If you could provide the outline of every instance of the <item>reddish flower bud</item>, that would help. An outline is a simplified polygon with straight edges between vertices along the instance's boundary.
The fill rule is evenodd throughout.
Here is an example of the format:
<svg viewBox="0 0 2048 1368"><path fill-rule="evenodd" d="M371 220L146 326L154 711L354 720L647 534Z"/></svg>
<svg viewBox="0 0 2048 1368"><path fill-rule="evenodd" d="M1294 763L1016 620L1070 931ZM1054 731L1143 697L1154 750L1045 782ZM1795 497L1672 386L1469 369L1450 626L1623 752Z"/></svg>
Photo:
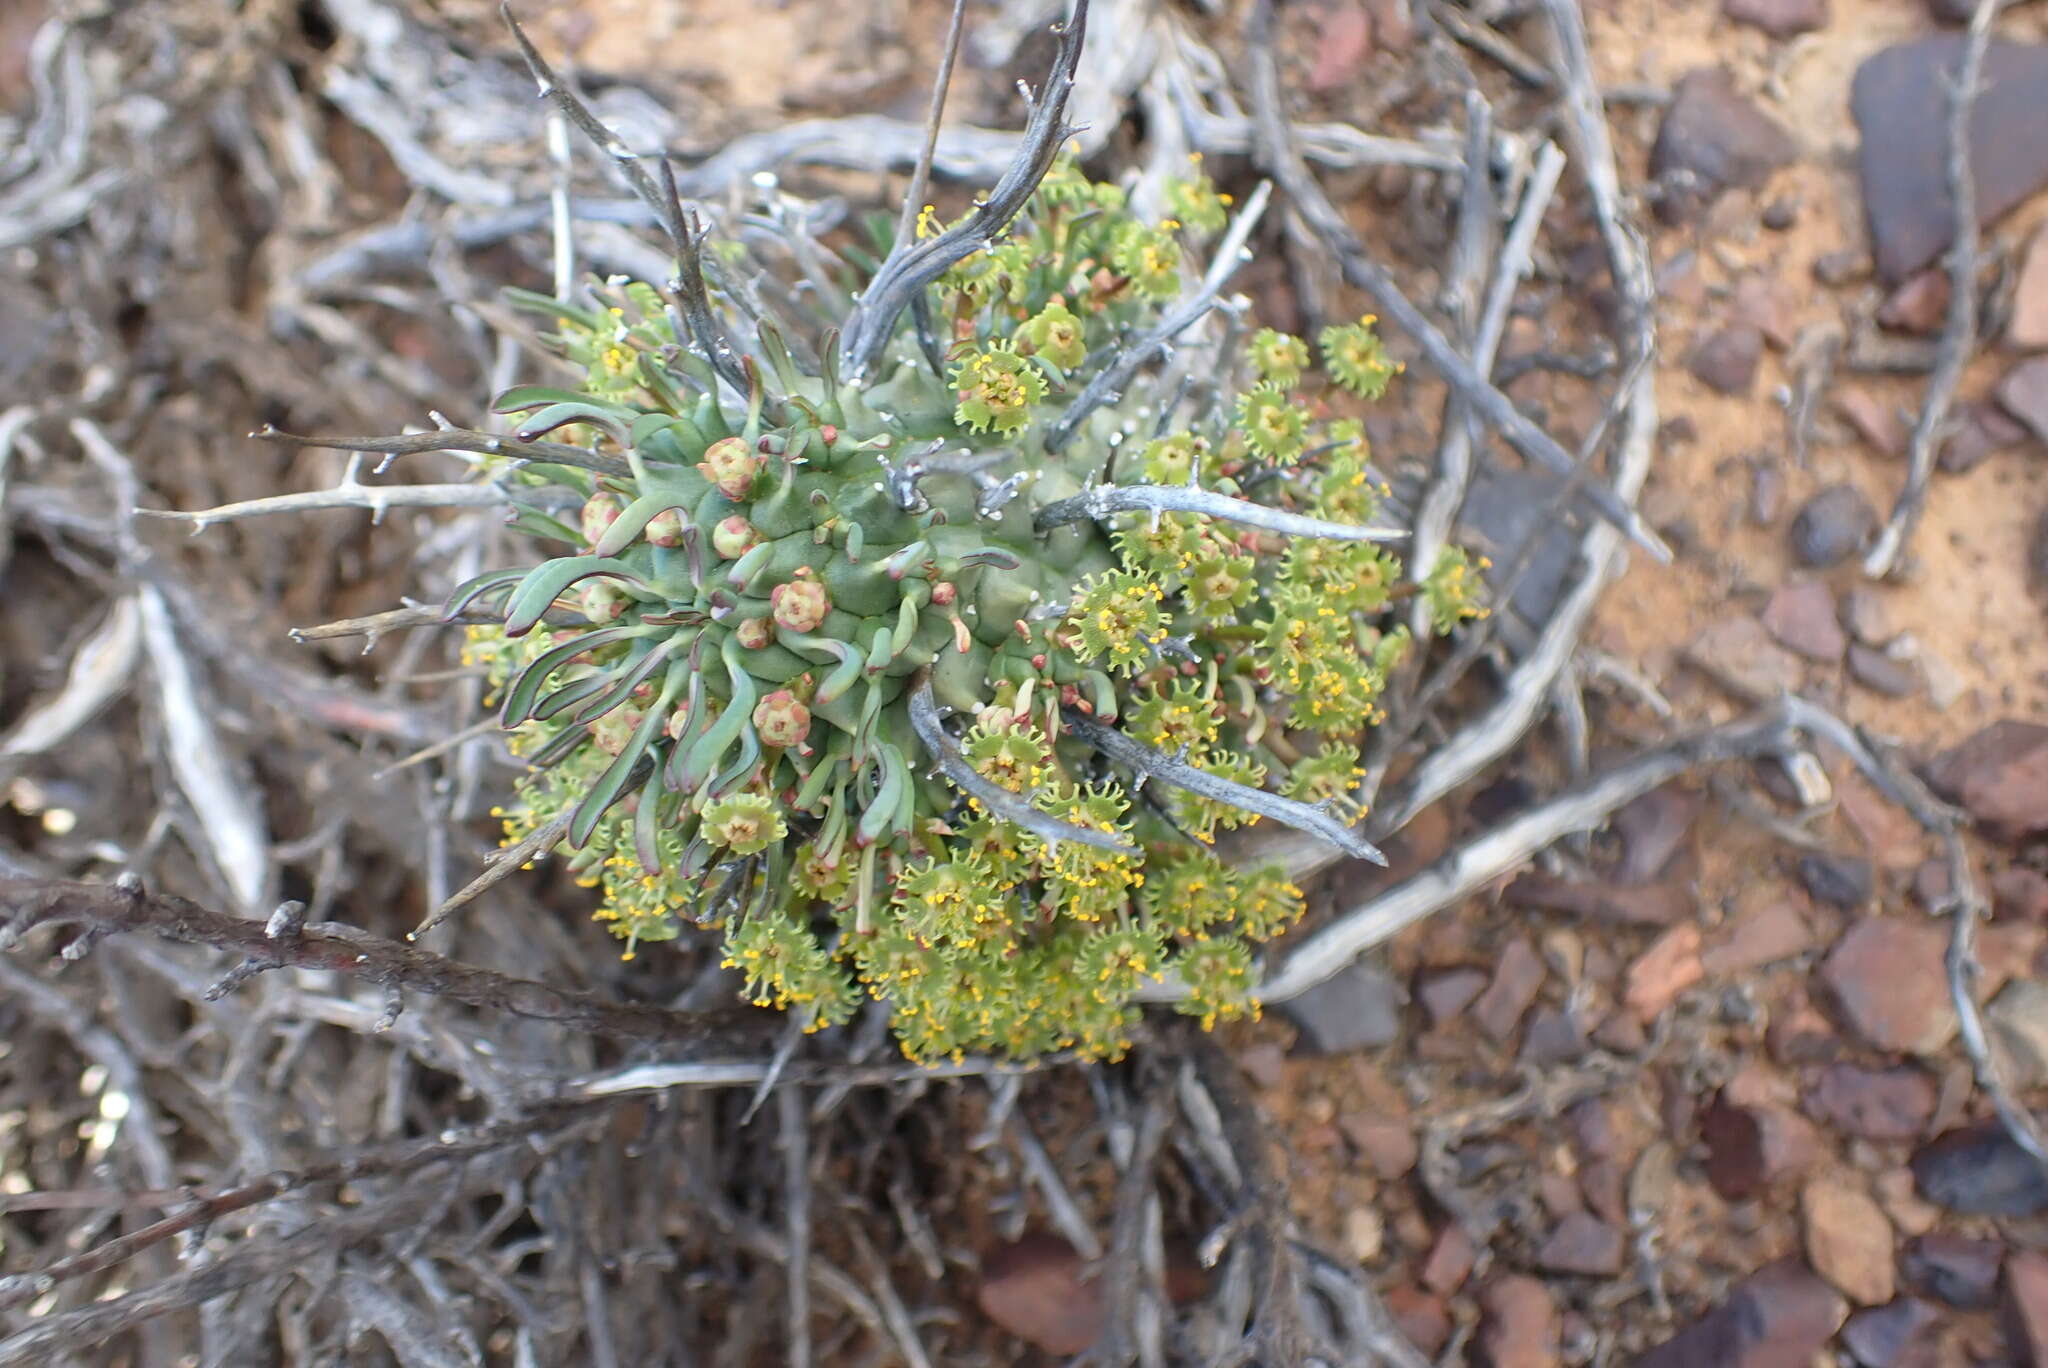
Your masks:
<svg viewBox="0 0 2048 1368"><path fill-rule="evenodd" d="M582 507L580 521L581 530L586 541L594 546L616 520L623 508L621 500L613 494L601 492L591 496Z"/></svg>
<svg viewBox="0 0 2048 1368"><path fill-rule="evenodd" d="M727 497L736 500L745 499L751 492L756 478L765 465L765 458L750 449L742 438L727 437L711 444L697 468Z"/></svg>
<svg viewBox="0 0 2048 1368"><path fill-rule="evenodd" d="M805 578L774 587L770 596L772 616L777 624L791 631L809 633L821 626L832 606L825 586L814 579Z"/></svg>
<svg viewBox="0 0 2048 1368"><path fill-rule="evenodd" d="M956 600L958 596L957 586L951 582L943 581L934 584L931 591L931 603L942 607L952 605Z"/></svg>
<svg viewBox="0 0 2048 1368"><path fill-rule="evenodd" d="M644 713L638 709L621 707L614 709L588 724L593 741L605 753L616 756L622 751L644 718Z"/></svg>
<svg viewBox="0 0 2048 1368"><path fill-rule="evenodd" d="M761 649L772 643L773 636L771 619L766 618L753 618L740 621L734 628L734 637L743 649Z"/></svg>
<svg viewBox="0 0 2048 1368"><path fill-rule="evenodd" d="M600 625L614 621L623 614L627 601L626 596L609 584L601 581L593 581L586 584L578 596L581 610L589 621Z"/></svg>
<svg viewBox="0 0 2048 1368"><path fill-rule="evenodd" d="M763 698L752 712L752 720L762 744L769 747L788 748L798 746L807 738L812 721L809 709L788 690L776 690Z"/></svg>

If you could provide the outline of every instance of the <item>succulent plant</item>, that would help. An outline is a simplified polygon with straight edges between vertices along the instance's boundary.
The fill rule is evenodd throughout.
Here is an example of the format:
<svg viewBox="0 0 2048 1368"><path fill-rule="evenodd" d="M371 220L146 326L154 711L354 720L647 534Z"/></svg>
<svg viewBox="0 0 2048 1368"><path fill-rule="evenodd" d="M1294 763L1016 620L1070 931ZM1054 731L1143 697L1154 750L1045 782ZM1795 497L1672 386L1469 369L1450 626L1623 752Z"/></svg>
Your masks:
<svg viewBox="0 0 2048 1368"><path fill-rule="evenodd" d="M1209 1022L1253 1011L1254 948L1298 919L1303 898L1279 869L1232 867L1211 849L1221 830L1278 820L1368 855L1348 800L1386 675L1410 644L1392 608L1419 592L1440 631L1478 612L1469 564L1453 550L1418 581L1373 522L1383 496L1352 401L1377 398L1395 373L1367 319L1321 334L1322 379L1303 338L1212 328L1199 376L1170 350L1211 307L1251 227L1195 166L1166 192L1177 218L1150 222L1057 153L1075 24L1012 174L957 225L925 212L865 280L825 279L816 295L849 301L837 335L765 318L756 291L705 283L720 261L676 210L669 223L685 268L669 291L619 279L592 286L590 307L524 295L586 377L579 388L518 387L498 399L525 454L516 522L557 554L461 585L447 607L498 619L470 629L467 658L488 670L500 719L530 769L502 813L508 846L540 835L601 898L596 915L634 951L697 927L717 930L752 1002L796 1011L811 1029L846 1021L866 995L885 1003L906 1054L922 1061L973 1051L1119 1053L1142 985L1170 973L1187 989L1180 1008ZM1222 233L1206 279L1192 263Z"/></svg>

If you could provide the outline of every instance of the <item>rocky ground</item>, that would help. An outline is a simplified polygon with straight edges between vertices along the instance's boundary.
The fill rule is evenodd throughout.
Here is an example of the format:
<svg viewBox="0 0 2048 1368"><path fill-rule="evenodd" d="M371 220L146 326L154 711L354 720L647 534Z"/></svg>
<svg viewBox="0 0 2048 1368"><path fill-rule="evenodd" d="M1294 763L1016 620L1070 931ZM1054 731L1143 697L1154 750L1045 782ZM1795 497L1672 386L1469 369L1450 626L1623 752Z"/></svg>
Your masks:
<svg viewBox="0 0 2048 1368"><path fill-rule="evenodd" d="M1318 891L1321 922L1606 762L1793 689L1863 729L1974 820L1953 847L1823 746L1817 768L1765 761L1673 782L1474 899L1405 932L1380 954L1225 1040L1283 1141L1290 1203L1301 1229L1369 1274L1407 1339L1433 1361L1500 1368L2048 1365L2048 1174L1999 1124L1981 1058L2002 1068L2020 1105L2048 1106L2048 3L2010 3L1997 15L1968 132L1980 239L1952 297L1948 79L1972 6L1934 0L1591 0L1587 17L1630 206L1647 237L1657 290L1659 444L1641 507L1675 559L1637 557L1605 598L1569 682L1584 727L1555 726L1400 833L1391 871L1343 868ZM856 109L918 116L944 19L937 3L720 7L674 0L535 0L535 34L591 76L642 83L676 113L687 154L707 156L735 136ZM1282 53L1291 114L1408 134L1457 126L1446 41L1466 55L1503 128L1555 132L1549 57L1526 4L1307 0L1286 10ZM1593 222L1560 196L1495 370L1506 392L1571 447L1598 423L1617 362L1594 345L1614 298ZM990 1247L960 1362L1053 1362L1087 1344L1105 1310L1072 1243L1044 1235L1008 1245L988 1193L1024 1180L962 1161L933 1217L952 1243ZM259 370L261 329L234 288L218 286L219 337L190 343L237 357L244 428L283 400L335 427L457 382L445 338L398 309L390 364L329 387ZM331 528L307 544L250 536L235 552L293 622L386 606L405 585L402 551ZM1387 166L1336 177L1347 217L1425 301L1446 288L1442 242L1411 230L1440 207L1427 175ZM368 139L338 119L324 129L348 214L371 222L406 186ZM1360 306L1300 263L1261 262L1242 282L1280 326ZM1388 457L1427 458L1444 396L1419 364L1372 432ZM288 462L221 473L194 455L186 502L297 487L321 472ZM0 8L0 105L25 103L35 4ZM415 6L471 51L502 47L491 5L445 0ZM1865 567L1916 465L1930 472L1910 537L1890 574ZM14 788L0 833L59 860L45 794ZM1957 1009L1948 974L1957 909L1982 903L1967 987L1985 1022ZM1002 125L1005 72L970 64L955 117ZM987 1118L956 1096L915 1148L925 1164ZM1033 1119L1052 1143L1087 1101L1072 1078L1037 1096ZM41 659L53 629L18 612L0 630L14 660ZM1241 15L1192 4L1226 58ZM1477 503L1465 534L1512 542ZM1133 126L1103 150L1108 169L1143 141ZM292 28L291 6L267 5L254 21ZM10 704L50 678L7 676ZM173 404L157 420L182 433L195 415ZM118 331L124 305L83 305ZM1518 502L1510 469L1495 505Z"/></svg>

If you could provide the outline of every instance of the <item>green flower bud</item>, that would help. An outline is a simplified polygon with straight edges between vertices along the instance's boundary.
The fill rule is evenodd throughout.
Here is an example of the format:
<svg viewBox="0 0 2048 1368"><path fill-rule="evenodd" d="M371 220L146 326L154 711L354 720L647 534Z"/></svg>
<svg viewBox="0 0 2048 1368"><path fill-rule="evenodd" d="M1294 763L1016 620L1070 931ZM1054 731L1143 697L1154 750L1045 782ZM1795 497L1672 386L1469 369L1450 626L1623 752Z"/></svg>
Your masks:
<svg viewBox="0 0 2048 1368"><path fill-rule="evenodd" d="M580 609L591 623L601 625L615 621L623 614L628 599L624 594L613 586L602 581L591 581L582 588L578 596Z"/></svg>
<svg viewBox="0 0 2048 1368"><path fill-rule="evenodd" d="M737 560L764 540L760 533L745 517L735 514L720 521L713 529L711 540L713 550L724 560Z"/></svg>
<svg viewBox="0 0 2048 1368"><path fill-rule="evenodd" d="M678 509L668 509L658 514L649 521L645 530L646 541L656 546L671 548L682 545L685 525Z"/></svg>
<svg viewBox="0 0 2048 1368"><path fill-rule="evenodd" d="M766 463L766 457L752 450L747 442L738 437L727 437L712 443L696 468L729 498L736 500L744 499L751 493L755 481Z"/></svg>

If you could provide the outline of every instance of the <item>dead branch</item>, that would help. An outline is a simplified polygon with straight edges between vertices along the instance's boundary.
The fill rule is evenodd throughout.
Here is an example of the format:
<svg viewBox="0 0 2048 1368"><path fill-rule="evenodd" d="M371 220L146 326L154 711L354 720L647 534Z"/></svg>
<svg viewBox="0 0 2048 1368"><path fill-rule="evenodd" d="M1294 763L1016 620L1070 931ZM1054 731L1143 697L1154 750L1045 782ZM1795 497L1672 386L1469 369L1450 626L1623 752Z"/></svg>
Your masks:
<svg viewBox="0 0 2048 1368"><path fill-rule="evenodd" d="M636 1004L614 1003L587 992L514 978L332 923L273 938L262 922L222 915L181 897L147 893L137 886L0 879L0 949L14 946L32 928L78 926L95 936L147 932L171 941L207 946L270 966L336 972L362 978L391 990L422 993L473 1006L622 1038L668 1041L702 1041L718 1036L722 1013L696 1013Z"/></svg>

